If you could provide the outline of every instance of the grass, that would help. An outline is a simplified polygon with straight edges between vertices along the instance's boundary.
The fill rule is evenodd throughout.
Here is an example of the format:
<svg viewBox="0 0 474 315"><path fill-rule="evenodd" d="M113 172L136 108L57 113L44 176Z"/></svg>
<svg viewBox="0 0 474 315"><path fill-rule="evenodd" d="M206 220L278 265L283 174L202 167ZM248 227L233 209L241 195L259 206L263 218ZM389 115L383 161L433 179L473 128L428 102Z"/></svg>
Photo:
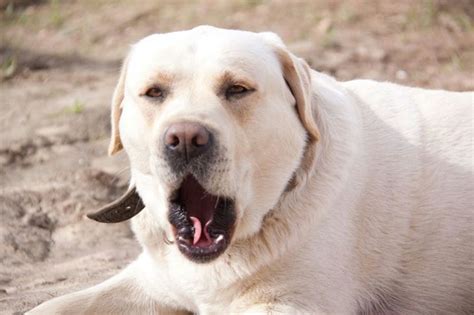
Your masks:
<svg viewBox="0 0 474 315"><path fill-rule="evenodd" d="M410 29L417 30L431 28L436 23L439 12L438 6L434 0L425 0L416 2L406 14L405 19L405 28Z"/></svg>
<svg viewBox="0 0 474 315"><path fill-rule="evenodd" d="M415 3L405 15L405 29L418 30L423 30L430 29L441 24L440 21L443 16L446 16L453 21L462 31L469 32L474 31L474 26L471 18L459 8L453 7L442 7L438 1L434 0L423 0Z"/></svg>
<svg viewBox="0 0 474 315"><path fill-rule="evenodd" d="M0 20L1 24L6 25L10 24L11 23L16 23L18 19L18 14L15 8L13 1L10 1L3 11L1 15L1 19Z"/></svg>
<svg viewBox="0 0 474 315"><path fill-rule="evenodd" d="M469 32L473 32L474 30L474 25L471 18L465 13L461 13L457 14L451 15L456 22L464 31Z"/></svg>
<svg viewBox="0 0 474 315"><path fill-rule="evenodd" d="M452 70L453 71L459 71L463 69L463 63L461 58L458 53L454 53L451 57L448 63L448 68Z"/></svg>
<svg viewBox="0 0 474 315"><path fill-rule="evenodd" d="M265 2L262 0L239 0L240 4L244 7L252 8L257 6Z"/></svg>
<svg viewBox="0 0 474 315"><path fill-rule="evenodd" d="M59 28L64 25L65 19L65 18L61 11L59 0L50 0L49 7L50 5L50 9L49 18L50 22L54 27Z"/></svg>
<svg viewBox="0 0 474 315"><path fill-rule="evenodd" d="M75 100L73 104L65 109L65 112L72 114L80 114L84 112L85 108L85 104L79 100Z"/></svg>
<svg viewBox="0 0 474 315"><path fill-rule="evenodd" d="M321 47L324 48L333 48L337 46L336 32L335 28L331 26L327 31L322 37L320 43Z"/></svg>
<svg viewBox="0 0 474 315"><path fill-rule="evenodd" d="M343 2L337 10L335 14L335 19L340 22L346 24L355 22L358 20L358 16L354 8L351 4Z"/></svg>
<svg viewBox="0 0 474 315"><path fill-rule="evenodd" d="M15 73L17 69L17 59L13 56L9 56L5 58L5 59L0 65L0 78L3 79L8 79L12 77Z"/></svg>
<svg viewBox="0 0 474 315"><path fill-rule="evenodd" d="M40 5L28 7L19 7L15 6L14 1L9 2L5 9L0 14L0 25L21 25L33 28L38 28L51 27L59 29L59 28L63 27L66 21L66 17L64 13L64 6L60 0L50 0L43 5Z"/></svg>

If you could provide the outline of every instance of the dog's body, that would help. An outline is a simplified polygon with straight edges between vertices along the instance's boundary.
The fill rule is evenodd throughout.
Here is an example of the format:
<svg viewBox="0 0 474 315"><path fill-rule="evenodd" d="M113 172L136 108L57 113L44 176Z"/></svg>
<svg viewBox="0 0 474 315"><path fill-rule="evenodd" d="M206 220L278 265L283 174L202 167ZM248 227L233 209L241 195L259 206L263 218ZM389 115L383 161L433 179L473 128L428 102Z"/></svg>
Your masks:
<svg viewBox="0 0 474 315"><path fill-rule="evenodd" d="M341 82L307 68L304 63L288 53L276 36L201 27L189 31L144 39L131 53L114 98L121 106L121 110L114 109L114 133L111 150L116 152L123 143L132 163L132 181L147 208L132 220L132 228L145 250L138 259L118 275L95 287L51 300L32 310L31 314L144 314L186 311L202 314L256 313L367 314L468 314L474 312L473 211L473 94L426 90L364 80ZM237 210L232 242L219 257L204 263L192 262L175 244L167 244L166 238L175 241L166 217L169 195L174 183L163 176L171 168L160 164L153 170L156 160L163 160L162 153L153 151L151 140L158 140L171 121L201 120L213 130L226 148L221 172L227 179L214 178L204 185L211 193L234 197ZM169 66L168 73L176 69L179 59L183 68L190 67L195 78L186 77L182 94L171 92L169 98L178 101L161 104L159 109L144 104L134 96L133 89L140 90L137 80L156 70L150 49L157 43L175 43L174 55L158 62ZM256 92L239 99L239 111L221 109L222 103L208 95L204 86L213 83L206 75L222 65L221 54L244 54L250 46L248 57L256 63L246 69L245 59L239 66L251 73L247 77L257 82ZM188 44L190 34L198 41L205 40L216 44L205 49ZM201 53L209 54L210 64L202 64ZM254 105L245 108L245 99Z"/></svg>

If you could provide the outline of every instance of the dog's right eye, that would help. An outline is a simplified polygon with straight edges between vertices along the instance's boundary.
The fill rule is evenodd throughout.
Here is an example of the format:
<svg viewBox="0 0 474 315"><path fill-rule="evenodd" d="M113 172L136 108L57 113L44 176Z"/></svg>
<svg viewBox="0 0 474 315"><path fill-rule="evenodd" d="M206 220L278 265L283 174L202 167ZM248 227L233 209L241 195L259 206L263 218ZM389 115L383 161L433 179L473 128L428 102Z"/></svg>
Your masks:
<svg viewBox="0 0 474 315"><path fill-rule="evenodd" d="M145 95L151 98L162 98L164 97L164 93L163 90L158 87L152 87L146 91Z"/></svg>
<svg viewBox="0 0 474 315"><path fill-rule="evenodd" d="M235 84L228 87L225 92L225 95L227 99L238 98L240 98L254 91L254 89L248 88L245 86L239 84Z"/></svg>

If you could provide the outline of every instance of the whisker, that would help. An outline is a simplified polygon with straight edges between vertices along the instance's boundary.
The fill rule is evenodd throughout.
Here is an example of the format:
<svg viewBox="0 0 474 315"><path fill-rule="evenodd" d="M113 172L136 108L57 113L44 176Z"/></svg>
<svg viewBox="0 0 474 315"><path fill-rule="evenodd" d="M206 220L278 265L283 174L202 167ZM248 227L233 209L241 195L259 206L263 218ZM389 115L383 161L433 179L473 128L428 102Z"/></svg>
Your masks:
<svg viewBox="0 0 474 315"><path fill-rule="evenodd" d="M218 202L219 204L219 198L221 197L217 196L217 198L214 208L217 208Z"/></svg>

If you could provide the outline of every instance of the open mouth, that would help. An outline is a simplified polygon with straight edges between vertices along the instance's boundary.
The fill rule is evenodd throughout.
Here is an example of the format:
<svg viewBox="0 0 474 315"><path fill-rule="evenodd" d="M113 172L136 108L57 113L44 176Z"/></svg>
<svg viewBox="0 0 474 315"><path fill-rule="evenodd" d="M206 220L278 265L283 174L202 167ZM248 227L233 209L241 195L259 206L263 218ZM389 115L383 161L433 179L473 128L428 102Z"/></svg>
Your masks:
<svg viewBox="0 0 474 315"><path fill-rule="evenodd" d="M181 185L171 196L168 218L173 227L174 234L179 250L187 257L196 262L208 262L216 258L225 251L230 242L232 235L236 218L235 213L235 204L233 200L229 198L213 195L207 192L192 175L188 175L183 181Z"/></svg>

